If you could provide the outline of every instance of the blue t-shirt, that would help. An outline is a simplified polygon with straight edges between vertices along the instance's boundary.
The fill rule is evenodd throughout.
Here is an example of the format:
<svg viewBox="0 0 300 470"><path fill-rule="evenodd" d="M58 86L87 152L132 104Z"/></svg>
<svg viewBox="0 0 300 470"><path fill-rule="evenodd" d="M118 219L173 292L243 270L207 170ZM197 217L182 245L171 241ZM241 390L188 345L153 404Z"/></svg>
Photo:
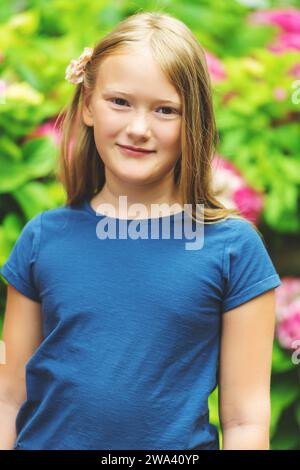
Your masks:
<svg viewBox="0 0 300 470"><path fill-rule="evenodd" d="M204 224L203 248L197 250L185 249L186 236L174 237L174 227L187 216L185 212L158 218L159 237L151 239L151 219L141 219L139 228L148 231L148 238L120 237L118 230L121 219L109 218L109 223L116 222L116 238L100 236L105 215L98 215L91 206L87 199L77 207L64 206L41 212L26 223L1 273L19 292L41 304L44 338L26 365L27 398L20 408L16 421L17 431L15 449L55 450L168 449L219 449L218 429L209 422L208 398L217 385L222 314L281 284L265 246L253 227L245 220L230 218L216 224ZM171 222L170 238L161 237L162 224L167 218ZM126 227L138 221L124 220Z"/></svg>

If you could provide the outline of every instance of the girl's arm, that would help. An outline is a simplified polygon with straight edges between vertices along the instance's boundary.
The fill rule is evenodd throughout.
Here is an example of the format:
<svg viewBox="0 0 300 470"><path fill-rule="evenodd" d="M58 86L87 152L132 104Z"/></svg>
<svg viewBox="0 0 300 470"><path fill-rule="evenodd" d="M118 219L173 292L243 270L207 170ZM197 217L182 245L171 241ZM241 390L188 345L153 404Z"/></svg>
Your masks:
<svg viewBox="0 0 300 470"><path fill-rule="evenodd" d="M2 340L5 345L5 363L0 365L0 450L12 450L16 437L16 428L15 423L17 414L21 405L26 398L25 366L28 361L42 340L42 325L40 304L28 298L15 289L12 285L8 284L7 291L7 298Z"/></svg>
<svg viewBox="0 0 300 470"><path fill-rule="evenodd" d="M238 450L242 449L263 450L269 450L270 404L270 390L273 342L275 329L275 293L272 289L229 311L222 314L222 329L220 353L219 384L219 409L220 421L223 437L223 450Z"/></svg>

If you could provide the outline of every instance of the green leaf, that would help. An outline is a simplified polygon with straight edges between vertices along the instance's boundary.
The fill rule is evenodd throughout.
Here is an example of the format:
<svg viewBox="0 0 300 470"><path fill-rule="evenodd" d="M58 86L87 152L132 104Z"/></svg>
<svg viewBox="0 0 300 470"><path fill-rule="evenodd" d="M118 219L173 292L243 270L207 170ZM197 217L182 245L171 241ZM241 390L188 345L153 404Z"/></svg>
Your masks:
<svg viewBox="0 0 300 470"><path fill-rule="evenodd" d="M293 159L292 160L290 156L282 155L280 159L278 159L278 166L280 170L282 175L285 175L286 179L286 182L298 184L300 184L300 160ZM296 203L297 205L297 200L298 194L295 195ZM298 193L299 192L297 188L295 188L296 193ZM299 134L300 136L300 132L299 130ZM287 185L288 188L288 184Z"/></svg>
<svg viewBox="0 0 300 470"><path fill-rule="evenodd" d="M6 136L2 136L0 140L0 153L1 157L9 159L16 162L20 162L22 159L22 153L19 146L14 143L14 141Z"/></svg>
<svg viewBox="0 0 300 470"><path fill-rule="evenodd" d="M236 129L232 130L228 130L221 141L221 153L226 157L224 158L228 157L238 155L239 151L238 150L241 145L246 141L246 135L247 131L244 129Z"/></svg>
<svg viewBox="0 0 300 470"><path fill-rule="evenodd" d="M272 376L271 393L271 417L270 436L272 437L276 429L277 424L283 411L296 400L299 396L300 392L299 385L297 382L297 380L290 377L286 377L286 374L283 374L284 379L280 379L280 375Z"/></svg>
<svg viewBox="0 0 300 470"><path fill-rule="evenodd" d="M23 226L22 222L17 215L13 213L10 213L5 216L2 224L0 227L0 244L1 248L0 253L0 265L2 266L5 262L9 255L20 233Z"/></svg>
<svg viewBox="0 0 300 470"><path fill-rule="evenodd" d="M273 342L272 364L272 372L283 372L291 369L294 368L294 365L291 358L291 357L292 356L282 349L280 347L277 340Z"/></svg>
<svg viewBox="0 0 300 470"><path fill-rule="evenodd" d="M18 237L23 226L21 221L18 215L12 212L9 212L4 218L2 226L5 231L10 239L14 242Z"/></svg>
<svg viewBox="0 0 300 470"><path fill-rule="evenodd" d="M46 136L44 137L39 137L28 141L24 144L22 149L25 163L26 167L26 171L30 178L37 178L46 176L50 174L55 168L57 153L57 147L53 141L52 137Z"/></svg>
<svg viewBox="0 0 300 470"><path fill-rule="evenodd" d="M216 389L209 395L208 402L210 413L210 422L215 425L218 426L219 426L219 419L218 400L218 387L216 387Z"/></svg>
<svg viewBox="0 0 300 470"><path fill-rule="evenodd" d="M210 394L208 399L209 417L209 422L213 425L217 427L219 436L219 443L221 449L222 447L223 438L219 418L219 408L218 399L219 401L218 394L218 386L217 386L214 391Z"/></svg>
<svg viewBox="0 0 300 470"><path fill-rule="evenodd" d="M300 429L300 402L298 402L298 404L296 406L296 419Z"/></svg>
<svg viewBox="0 0 300 470"><path fill-rule="evenodd" d="M271 440L271 450L280 450L299 449L300 439L298 423L295 419L295 406L291 406L285 410L279 421L277 431Z"/></svg>
<svg viewBox="0 0 300 470"><path fill-rule="evenodd" d="M283 214L282 213L281 195L279 191L272 188L265 196L264 205L264 215L266 220L271 227L276 227L278 224Z"/></svg>
<svg viewBox="0 0 300 470"><path fill-rule="evenodd" d="M298 443L299 445L299 431L296 429L292 430L288 425L284 426L280 426L280 433L273 439L272 440L270 447L271 450L299 450Z"/></svg>
<svg viewBox="0 0 300 470"><path fill-rule="evenodd" d="M16 163L4 158L0 154L0 165L1 169L0 176L0 193L10 192L14 190L18 187L26 182L29 178L27 174L25 167L22 163Z"/></svg>
<svg viewBox="0 0 300 470"><path fill-rule="evenodd" d="M53 204L50 197L45 183L35 182L30 182L23 186L18 188L18 190L12 193L13 197L17 200L23 212L28 220L35 216L35 215L43 210L51 208Z"/></svg>

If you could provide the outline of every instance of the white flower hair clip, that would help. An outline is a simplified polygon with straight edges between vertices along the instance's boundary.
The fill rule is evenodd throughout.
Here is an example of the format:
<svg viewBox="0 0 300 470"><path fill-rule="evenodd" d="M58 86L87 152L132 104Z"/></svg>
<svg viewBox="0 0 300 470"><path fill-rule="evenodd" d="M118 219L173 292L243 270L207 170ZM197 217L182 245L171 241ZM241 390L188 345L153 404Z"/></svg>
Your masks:
<svg viewBox="0 0 300 470"><path fill-rule="evenodd" d="M90 61L93 53L93 49L91 48L85 47L83 52L80 56L78 60L73 59L70 63L66 69L65 79L71 83L76 84L81 83L83 80L84 72L86 64Z"/></svg>

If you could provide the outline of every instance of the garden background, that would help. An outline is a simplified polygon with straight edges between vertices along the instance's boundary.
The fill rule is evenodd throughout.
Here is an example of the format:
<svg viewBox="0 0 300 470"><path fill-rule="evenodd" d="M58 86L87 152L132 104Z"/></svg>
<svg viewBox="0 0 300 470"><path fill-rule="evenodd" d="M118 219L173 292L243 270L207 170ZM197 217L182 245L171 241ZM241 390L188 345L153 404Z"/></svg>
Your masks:
<svg viewBox="0 0 300 470"><path fill-rule="evenodd" d="M65 204L65 193L54 175L58 159L59 132L53 127L58 114L70 98L73 88L64 78L65 70L71 59L79 56L84 47L92 47L96 41L122 19L138 11L165 11L184 21L192 30L204 48L212 81L217 124L221 140L214 161L215 168L214 177L215 192L221 201L230 207L238 207L244 215L256 224L263 235L269 253L283 283L276 291L276 333L273 352L271 393L272 407L271 432L271 449L300 449L300 352L300 292L300 8L300 1L244 0L197 0L150 1L30 0L1 0L0 9L0 267L5 263L25 223L38 213ZM218 392L217 388L209 400L211 422L219 427L217 408ZM0 278L0 338L6 299L6 280Z"/></svg>

